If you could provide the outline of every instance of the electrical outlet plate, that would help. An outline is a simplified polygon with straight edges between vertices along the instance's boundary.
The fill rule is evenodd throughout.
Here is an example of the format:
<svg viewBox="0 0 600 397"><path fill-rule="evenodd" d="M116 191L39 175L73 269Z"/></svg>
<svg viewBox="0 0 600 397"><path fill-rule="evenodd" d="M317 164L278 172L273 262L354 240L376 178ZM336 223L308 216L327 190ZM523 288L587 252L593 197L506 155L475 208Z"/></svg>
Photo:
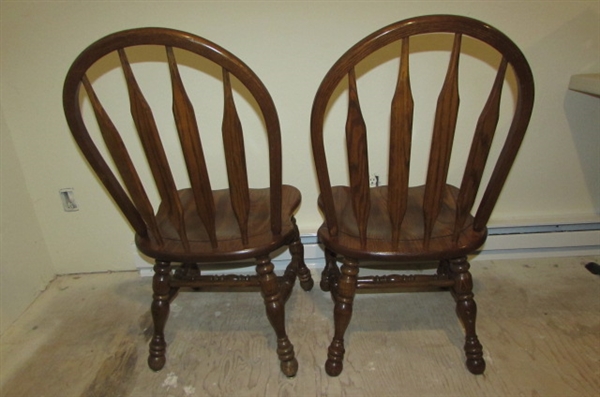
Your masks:
<svg viewBox="0 0 600 397"><path fill-rule="evenodd" d="M375 187L379 186L379 176L376 174L372 174L369 178L369 187Z"/></svg>
<svg viewBox="0 0 600 397"><path fill-rule="evenodd" d="M63 207L64 211L71 212L78 211L79 209L74 196L74 188L66 188L64 189L60 189L59 192Z"/></svg>

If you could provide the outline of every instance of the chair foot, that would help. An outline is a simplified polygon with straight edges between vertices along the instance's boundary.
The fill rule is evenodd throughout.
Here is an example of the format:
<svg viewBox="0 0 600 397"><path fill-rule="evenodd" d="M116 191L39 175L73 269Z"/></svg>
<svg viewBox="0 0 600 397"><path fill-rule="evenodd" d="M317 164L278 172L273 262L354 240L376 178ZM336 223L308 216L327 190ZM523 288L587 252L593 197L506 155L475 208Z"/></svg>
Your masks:
<svg viewBox="0 0 600 397"><path fill-rule="evenodd" d="M483 351L482 346L479 341L477 337L467 337L464 348L467 357L466 364L469 371L473 374L478 375L482 374L485 370L486 366L485 360L483 358Z"/></svg>
<svg viewBox="0 0 600 397"><path fill-rule="evenodd" d="M330 376L335 377L341 374L341 373L343 369L343 362L338 362L331 360L327 359L325 366L326 373Z"/></svg>
<svg viewBox="0 0 600 397"><path fill-rule="evenodd" d="M287 336L283 336L285 337L278 338L277 343L278 347L277 352L280 362L280 368L283 374L288 377L292 377L296 375L298 368L298 364L292 343L289 340Z"/></svg>
<svg viewBox="0 0 600 397"><path fill-rule="evenodd" d="M467 359L466 364L468 369L471 373L475 375L479 375L483 374L486 368L486 364L483 358L478 360L474 359Z"/></svg>
<svg viewBox="0 0 600 397"><path fill-rule="evenodd" d="M325 364L325 369L327 374L334 377L340 375L343 369L343 360L345 352L343 341L333 340L328 350L328 358Z"/></svg>
<svg viewBox="0 0 600 397"><path fill-rule="evenodd" d="M160 371L164 366L166 362L166 358L164 354L164 350L163 349L162 354L158 353L159 354L153 354L151 346L151 351L147 361L148 363L149 368L154 371Z"/></svg>
<svg viewBox="0 0 600 397"><path fill-rule="evenodd" d="M297 374L298 366L298 362L296 358L291 359L293 360L287 361L281 361L280 366L280 368L283 374L288 377L293 377Z"/></svg>
<svg viewBox="0 0 600 397"><path fill-rule="evenodd" d="M311 291L314 285L314 282L312 278L308 278L310 279L304 281L300 280L300 284L301 288L305 291Z"/></svg>

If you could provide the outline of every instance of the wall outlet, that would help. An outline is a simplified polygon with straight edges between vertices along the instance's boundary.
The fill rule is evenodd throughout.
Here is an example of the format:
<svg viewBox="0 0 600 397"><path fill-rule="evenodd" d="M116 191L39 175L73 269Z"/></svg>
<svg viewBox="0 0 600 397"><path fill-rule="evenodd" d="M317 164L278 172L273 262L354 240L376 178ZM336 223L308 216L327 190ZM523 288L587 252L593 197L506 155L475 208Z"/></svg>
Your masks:
<svg viewBox="0 0 600 397"><path fill-rule="evenodd" d="M71 212L78 211L79 209L74 196L74 188L66 188L59 190L59 192L62 203L64 211Z"/></svg>
<svg viewBox="0 0 600 397"><path fill-rule="evenodd" d="M369 178L369 187L375 187L379 186L379 175L375 174L372 174Z"/></svg>

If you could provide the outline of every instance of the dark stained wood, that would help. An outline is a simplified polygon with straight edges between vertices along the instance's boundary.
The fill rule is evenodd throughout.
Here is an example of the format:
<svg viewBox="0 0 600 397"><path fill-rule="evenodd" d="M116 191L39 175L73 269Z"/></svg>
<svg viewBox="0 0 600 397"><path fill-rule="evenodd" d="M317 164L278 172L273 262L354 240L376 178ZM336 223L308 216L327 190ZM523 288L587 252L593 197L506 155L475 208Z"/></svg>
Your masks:
<svg viewBox="0 0 600 397"><path fill-rule="evenodd" d="M437 275L434 278L429 275L404 275L390 274L388 275L359 277L357 281L357 288L361 290L370 289L381 289L383 288L396 289L408 286L411 288L426 287L451 287L455 284L455 280L448 279L448 277Z"/></svg>
<svg viewBox="0 0 600 397"><path fill-rule="evenodd" d="M169 219L175 227L182 243L186 250L189 250L189 244L183 220L183 210L176 192L177 190L157 128L152 112L139 87L125 53L125 49L119 49L118 53L125 76L130 101L131 113L141 142L147 158L153 160L148 162L162 201L168 209Z"/></svg>
<svg viewBox="0 0 600 397"><path fill-rule="evenodd" d="M453 144L459 105L458 80L458 66L462 35L456 34L446 77L438 99L435 117L425 191L423 208L425 223L423 242L424 249L427 250L433 229L441 208L443 192L446 188L446 182Z"/></svg>
<svg viewBox="0 0 600 397"><path fill-rule="evenodd" d="M343 371L343 359L345 351L344 346L344 335L352 317L354 296L357 284L357 276L359 271L358 262L350 258L346 258L341 268L340 274L336 284L335 292L331 293L335 301L334 314L334 323L335 327L333 339L328 349L328 358L325 365L326 372L331 376L337 376Z"/></svg>
<svg viewBox="0 0 600 397"><path fill-rule="evenodd" d="M153 335L150 344L150 353L148 359L148 364L151 369L155 371L162 369L166 361L166 344L164 332L170 309L170 263L157 260L154 267L153 286L153 299L151 307L151 311L154 327Z"/></svg>
<svg viewBox="0 0 600 397"><path fill-rule="evenodd" d="M474 225L475 230L484 230L490 217L512 165L515 159L527 129L533 108L534 96L533 77L524 57L519 63L511 63L512 66L518 79L518 93L515 113L505 142L484 194L480 205L475 216Z"/></svg>
<svg viewBox="0 0 600 397"><path fill-rule="evenodd" d="M203 222L213 247L216 248L218 244L215 229L215 211L211 186L194 110L186 92L180 76L172 47L166 47L173 92L173 112L190 181L199 215Z"/></svg>
<svg viewBox="0 0 600 397"><path fill-rule="evenodd" d="M102 135L111 155L129 193L132 200L140 215L146 224L152 230L152 235L159 245L162 245L162 237L156 223L153 209L141 181L119 133L101 104L93 89L87 77L83 76L82 82L93 108Z"/></svg>
<svg viewBox="0 0 600 397"><path fill-rule="evenodd" d="M492 144L499 117L501 95L507 66L507 61L503 58L498 69L497 75L491 91L477 124L473 141L462 182L456 208L456 215L454 237L456 241L474 203Z"/></svg>
<svg viewBox="0 0 600 397"><path fill-rule="evenodd" d="M356 83L355 70L351 69L348 75L349 87L349 101L346 125L346 135L348 162L350 171L350 181L352 196L352 206L358 226L361 244L366 246L366 232L369 213L370 209L368 155L366 131L366 127L359 104Z"/></svg>
<svg viewBox="0 0 600 397"><path fill-rule="evenodd" d="M392 103L390 130L390 143L388 189L388 196L390 219L392 227L392 243L397 246L400 238L400 228L407 209L409 184L413 114L414 103L410 84L409 61L409 38L407 37L402 40L399 75Z"/></svg>
<svg viewBox="0 0 600 397"><path fill-rule="evenodd" d="M184 32L159 28L143 28L114 33L92 44L75 60L66 77L63 92L63 106L70 129L82 152L136 232L135 239L138 249L155 260L153 287L152 314L154 329L149 348L148 366L157 371L165 366L167 346L164 335L170 304L182 287L198 290L213 288L229 290L235 288L258 288L262 292L268 318L277 336L277 351L285 376L294 376L298 368L294 349L286 334L284 305L298 277L303 290L310 290L314 284L304 261L304 253L294 215L300 205L301 194L294 186L282 185L281 137L278 116L270 94L251 69L231 53L208 40ZM212 190L195 111L182 81L175 56L175 49L189 52L213 62L222 67L225 98L222 132L229 184L229 189ZM175 127L171 134L175 141L179 140L191 187L182 189L176 186L152 111L142 92L126 54L126 48L139 45L157 45L165 48L171 86L172 106ZM127 86L132 117L155 183L143 184L122 138L85 75L98 59L114 52L118 53ZM234 76L254 99L262 116L268 138L268 148L263 152L269 159L270 187L251 188L248 183L241 122L235 109L231 81ZM123 186L113 173L88 132L81 110L79 93L81 85L85 88L106 146L123 181ZM223 262L249 259L256 260L256 276L208 276L202 274L202 263L209 263L214 267ZM289 246L292 259L282 277L276 277L269 255L284 246ZM157 188L161 203L153 209L146 191Z"/></svg>
<svg viewBox="0 0 600 397"><path fill-rule="evenodd" d="M224 103L223 125L222 127L224 146L230 149L225 152L226 163L230 189L232 207L238 221L242 240L244 244L248 244L248 225L249 201L248 184L242 128L234 103L229 73L227 70L223 69L224 95L225 105Z"/></svg>
<svg viewBox="0 0 600 397"><path fill-rule="evenodd" d="M485 371L482 347L475 330L476 306L472 293L473 283L466 257L484 244L487 234L487 223L526 131L533 107L534 88L531 70L521 51L507 36L489 25L467 17L444 15L431 15L404 20L382 28L355 44L327 72L315 96L311 116L311 139L320 192L318 203L326 220L317 232L325 248L326 262L320 285L322 290L330 291L335 301L334 317L335 333L329 348L325 370L334 377L342 371L344 352L344 334L351 317L355 290L406 290L438 288L449 288L456 301L456 311L465 328L465 351L467 368L475 375ZM359 111L359 101L353 71L358 64L372 53L396 41L401 41L400 66L391 110L389 165L389 185L372 188L365 194L358 182L368 175L366 145L359 145L367 131ZM412 35L453 34L454 42L450 51L450 61L436 107L432 112L434 124L425 186L409 186L413 105L409 69L409 40ZM455 134L459 109L458 78L462 36L468 36L490 46L499 53L501 62L489 96L477 123L460 188L448 184L447 179ZM349 161L350 186L331 186L328 171L323 126L330 99L347 74L349 78L349 118L353 133L347 133L347 148L356 161ZM509 65L516 76L516 106L505 142L493 142L503 146L496 164L486 164L498 122L502 87ZM357 277L361 261L382 265L424 260L438 261L438 268L434 274L392 275ZM478 208L473 208L486 165L494 168ZM468 87L469 76L461 76L462 86ZM344 261L340 272L336 260Z"/></svg>
<svg viewBox="0 0 600 397"><path fill-rule="evenodd" d="M261 287L261 291L264 301L267 316L277 336L277 352L279 357L281 370L286 376L290 377L295 376L298 369L298 363L295 357L293 345L290 343L285 330L285 323L284 300L280 293L280 287L273 272L274 267L268 256L257 259L256 270Z"/></svg>
<svg viewBox="0 0 600 397"><path fill-rule="evenodd" d="M482 347L477 337L475 327L477 311L477 307L472 294L473 285L472 276L468 270L470 266L465 257L450 260L450 274L454 279L455 283L450 290L456 302L456 312L464 327L466 336L464 348L466 355L466 365L470 372L474 374L483 374L486 365L483 358Z"/></svg>

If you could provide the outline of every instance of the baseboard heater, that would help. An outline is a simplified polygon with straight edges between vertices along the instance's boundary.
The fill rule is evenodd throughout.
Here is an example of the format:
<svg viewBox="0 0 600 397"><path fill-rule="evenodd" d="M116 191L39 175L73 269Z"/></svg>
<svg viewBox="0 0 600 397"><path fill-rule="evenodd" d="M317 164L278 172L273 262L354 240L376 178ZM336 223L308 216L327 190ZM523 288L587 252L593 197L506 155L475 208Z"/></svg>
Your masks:
<svg viewBox="0 0 600 397"><path fill-rule="evenodd" d="M484 246L470 258L470 261L530 258L576 256L600 256L600 222L590 222L588 223L573 223L518 226L500 226L488 228L488 238ZM316 234L302 234L301 239L305 249L305 262L310 269L322 269L324 265L324 253ZM141 276L152 276L152 260L145 257L138 252L134 244L132 247L135 265ZM232 264L226 269L213 270L207 267L206 274L249 273L253 272L253 263L238 262ZM281 253L272 259L276 272L284 270L290 260L289 252L283 248Z"/></svg>

